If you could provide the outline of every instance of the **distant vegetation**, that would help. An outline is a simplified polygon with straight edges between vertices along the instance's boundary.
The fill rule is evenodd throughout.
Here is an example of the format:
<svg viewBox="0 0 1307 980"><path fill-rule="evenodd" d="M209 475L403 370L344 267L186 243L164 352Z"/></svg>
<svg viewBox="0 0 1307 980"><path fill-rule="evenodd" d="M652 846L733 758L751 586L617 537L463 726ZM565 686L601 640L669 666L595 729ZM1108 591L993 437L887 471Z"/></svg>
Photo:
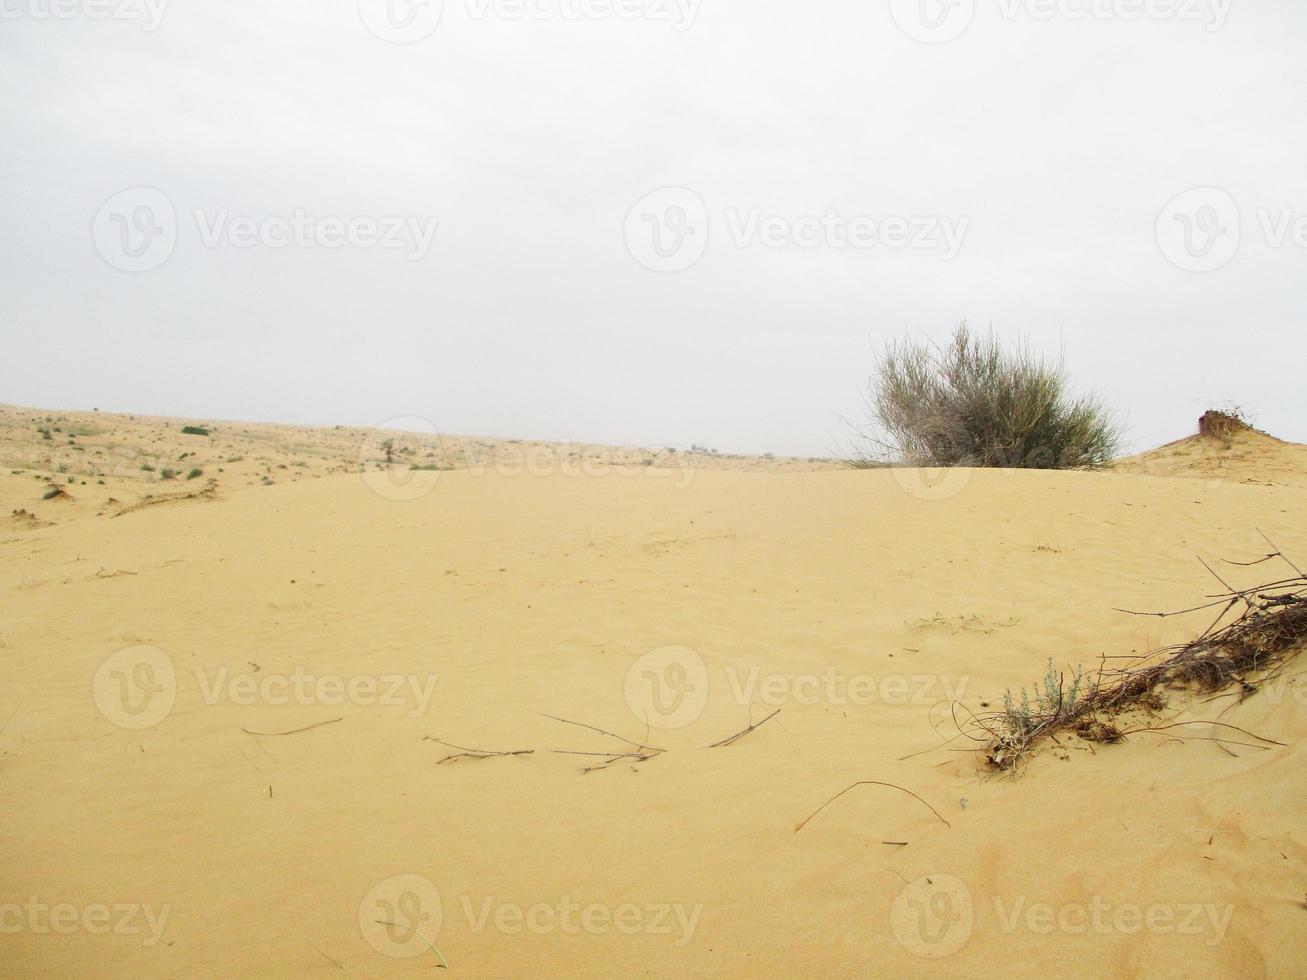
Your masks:
<svg viewBox="0 0 1307 980"><path fill-rule="evenodd" d="M869 427L857 433L858 443L849 463L862 467L898 462L931 467L965 466L1051 469L1102 466L1118 454L1121 443L1120 424L1097 397L1073 397L1068 375L1061 361L1051 363L1033 353L1024 342L1006 350L995 334L977 335L963 322L944 346L906 338L886 345L868 390Z"/></svg>
<svg viewBox="0 0 1307 980"><path fill-rule="evenodd" d="M211 434L209 430L201 426L187 425L182 428L182 433L185 434L205 436L210 436Z"/></svg>

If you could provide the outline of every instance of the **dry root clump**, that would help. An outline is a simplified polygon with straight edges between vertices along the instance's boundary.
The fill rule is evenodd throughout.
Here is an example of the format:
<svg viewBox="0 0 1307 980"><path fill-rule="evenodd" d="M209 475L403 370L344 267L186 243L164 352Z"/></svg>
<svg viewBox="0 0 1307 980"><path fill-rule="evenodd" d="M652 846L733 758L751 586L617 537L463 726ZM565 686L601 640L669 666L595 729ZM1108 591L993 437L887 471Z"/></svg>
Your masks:
<svg viewBox="0 0 1307 980"><path fill-rule="evenodd" d="M1244 431L1250 431L1253 427L1237 412L1228 412L1216 410L1208 410L1199 419L1199 435L1228 441L1233 434Z"/></svg>
<svg viewBox="0 0 1307 980"><path fill-rule="evenodd" d="M1079 670L1068 683L1049 660L1048 672L1033 702L1023 688L1019 700L1009 692L1005 695L1004 710L974 717L967 734L983 743L987 765L999 770L1012 770L1044 740L1069 731L1089 741L1111 744L1131 733L1113 722L1126 710L1142 708L1155 713L1165 706L1167 689L1187 689L1207 693L1232 690L1245 699L1286 668L1288 662L1307 642L1307 577L1294 565L1295 576L1241 591L1231 588L1210 598L1215 600L1182 613L1221 606L1220 616L1205 633L1192 642L1161 649L1130 660L1127 666L1115 670L1100 669L1096 677L1086 678ZM1242 608L1236 618L1218 630L1219 624L1236 608ZM1277 550L1260 561L1283 557ZM1136 613L1140 615L1168 616L1180 613Z"/></svg>

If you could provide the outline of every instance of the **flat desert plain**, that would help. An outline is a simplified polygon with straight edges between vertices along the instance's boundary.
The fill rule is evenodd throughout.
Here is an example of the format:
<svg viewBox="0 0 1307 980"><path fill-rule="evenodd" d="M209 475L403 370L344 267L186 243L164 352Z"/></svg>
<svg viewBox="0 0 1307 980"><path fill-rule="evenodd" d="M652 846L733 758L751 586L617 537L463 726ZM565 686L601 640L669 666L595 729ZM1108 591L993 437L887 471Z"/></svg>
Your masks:
<svg viewBox="0 0 1307 980"><path fill-rule="evenodd" d="M1254 432L1184 440L1101 472L848 470L831 461L739 458L693 453L7 408L0 415L0 768L6 806L0 826L0 972L7 976L290 977L939 976L1286 977L1307 975L1306 692L1295 668L1247 697L1171 692L1149 721L1116 745L1059 736L1013 772L995 772L958 724L1044 678L1050 657L1062 674L1192 639L1209 626L1211 611L1164 618L1118 612L1183 610L1222 588L1199 558L1239 588L1282 576L1288 568L1249 564L1272 549L1307 565L1307 449Z"/></svg>

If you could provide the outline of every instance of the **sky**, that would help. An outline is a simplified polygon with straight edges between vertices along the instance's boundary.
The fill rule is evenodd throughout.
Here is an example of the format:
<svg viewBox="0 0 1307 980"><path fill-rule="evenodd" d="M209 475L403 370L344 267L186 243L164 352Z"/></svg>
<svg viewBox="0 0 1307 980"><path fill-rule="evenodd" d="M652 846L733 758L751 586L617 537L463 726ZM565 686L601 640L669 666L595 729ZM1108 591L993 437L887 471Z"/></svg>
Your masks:
<svg viewBox="0 0 1307 980"><path fill-rule="evenodd" d="M369 426L406 416L446 433L821 456L846 449L878 351L894 337L944 338L961 319L1064 359L1074 378L1121 412L1131 450L1191 435L1204 408L1237 403L1271 434L1307 443L1307 113L1307 4L1266 0L546 0L223 0L0 0L0 403L205 418Z"/></svg>

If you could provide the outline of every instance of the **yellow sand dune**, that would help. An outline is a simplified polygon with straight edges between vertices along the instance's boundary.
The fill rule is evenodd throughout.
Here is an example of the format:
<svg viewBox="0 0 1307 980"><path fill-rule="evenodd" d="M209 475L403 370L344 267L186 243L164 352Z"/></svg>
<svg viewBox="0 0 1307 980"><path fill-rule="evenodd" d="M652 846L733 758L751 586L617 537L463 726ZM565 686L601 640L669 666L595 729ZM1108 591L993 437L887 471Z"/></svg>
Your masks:
<svg viewBox="0 0 1307 980"><path fill-rule="evenodd" d="M1240 425L1219 435L1197 434L1118 462L1114 467L1121 471L1163 476L1178 476L1233 480L1241 482L1283 486L1307 487L1307 446L1282 441L1254 428Z"/></svg>
<svg viewBox="0 0 1307 980"><path fill-rule="evenodd" d="M1112 611L1184 608L1217 587L1196 557L1251 561L1269 550L1256 529L1307 561L1304 449L1238 442L1216 479L1192 479L1193 451L1170 448L1174 476L1135 460L1112 472L838 470L801 462L699 459L684 467L640 451L583 467L569 446L521 466L385 467L340 431L256 427L183 438L175 420L67 415L47 441L18 410L7 411L0 537L0 778L3 782L0 972L7 976L433 976L439 952L461 976L1303 976L1307 857L1303 679L1288 676L1243 702L1175 696L1159 722L1221 719L1283 745L1220 744L1202 723L1096 747L1071 739L1040 754L1016 777L989 773L952 721L1042 677L1049 657L1066 670L1193 637L1209 624L1206 613L1160 620ZM26 454L72 426L104 426L103 438L161 461L67 475ZM147 495L198 490L213 477L216 492L132 510ZM795 831L824 801L859 779L898 784L853 789ZM49 477L61 477L75 501L42 501ZM1222 567L1241 585L1266 577L1266 568ZM205 474L158 483L161 463ZM780 713L733 743L715 745L780 708ZM448 758L467 749L524 754Z"/></svg>

